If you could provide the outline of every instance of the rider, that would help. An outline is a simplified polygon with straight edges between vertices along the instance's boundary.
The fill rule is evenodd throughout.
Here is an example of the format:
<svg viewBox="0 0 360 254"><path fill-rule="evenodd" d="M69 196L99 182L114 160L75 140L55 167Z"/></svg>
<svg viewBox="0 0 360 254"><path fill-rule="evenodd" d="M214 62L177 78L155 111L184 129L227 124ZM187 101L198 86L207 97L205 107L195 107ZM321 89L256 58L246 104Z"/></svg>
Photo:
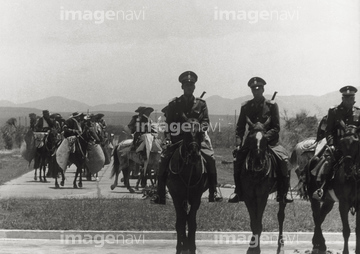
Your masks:
<svg viewBox="0 0 360 254"><path fill-rule="evenodd" d="M133 142L131 150L134 151L138 148L142 141L140 138L142 134L151 132L151 119L149 118L150 114L154 111L154 109L150 107L145 107L141 106L136 110L134 111L138 113L139 114L133 116L130 122L126 127L125 125L125 131L130 134L134 134L133 137Z"/></svg>
<svg viewBox="0 0 360 254"><path fill-rule="evenodd" d="M290 178L288 166L288 156L285 148L278 144L279 140L280 123L279 122L279 112L277 103L272 100L266 100L263 95L265 82L261 77L254 77L249 80L248 85L250 87L254 97L253 99L246 102L242 105L241 110L236 129L236 146L237 148L234 152L234 171L235 191L234 196L227 201L231 203L236 203L240 201L245 201L241 191L241 184L240 177L243 163L244 163L249 150L247 139L243 142L247 122L246 120L247 116L253 123L258 122L265 123L269 117L271 121L265 134L268 144L276 159L280 167L280 171L277 172L278 182L278 190L277 201L282 201L286 203L292 202L293 200L287 198L287 193L290 186Z"/></svg>
<svg viewBox="0 0 360 254"><path fill-rule="evenodd" d="M82 132L81 121L81 117L83 117L83 113L74 112L69 119L66 120L63 127L64 132L64 136L65 138L79 134Z"/></svg>
<svg viewBox="0 0 360 254"><path fill-rule="evenodd" d="M50 118L50 114L48 110L43 110L43 116L40 118L38 120L35 125L35 131L40 132L47 132L52 128L54 127L54 123L52 119Z"/></svg>
<svg viewBox="0 0 360 254"><path fill-rule="evenodd" d="M325 134L328 146L324 153L325 157L325 162L319 170L319 179L324 181L323 183L324 185L313 193L313 198L320 200L323 199L324 189L332 189L331 182L334 172L333 164L341 158L341 153L339 149L339 142L344 133L344 131L340 124L342 120L347 126L352 125L356 127L360 127L360 108L354 106L355 102L355 94L358 90L352 86L345 86L339 90L342 95L342 102L340 105L332 107L328 110L327 120L327 124Z"/></svg>
<svg viewBox="0 0 360 254"><path fill-rule="evenodd" d="M157 204L165 204L166 202L165 188L168 171L167 170L170 159L177 146L173 145L170 149L170 144L176 144L183 140L182 133L175 130L170 127L179 124L177 127L181 129L180 125L185 122L187 118L195 118L199 120L202 131L206 131L209 124L209 120L207 106L205 101L199 98L195 98L193 95L195 88L195 84L197 80L197 75L191 71L186 71L179 76L179 81L182 85L183 95L170 101L165 112L166 116L166 125L171 128L166 128L166 140L167 146L162 152L158 178L157 196L151 201ZM201 147L202 155L205 160L207 165L209 184L209 202L219 201L222 199L217 196L216 190L217 182L217 175L213 149L208 144L208 142L202 142Z"/></svg>

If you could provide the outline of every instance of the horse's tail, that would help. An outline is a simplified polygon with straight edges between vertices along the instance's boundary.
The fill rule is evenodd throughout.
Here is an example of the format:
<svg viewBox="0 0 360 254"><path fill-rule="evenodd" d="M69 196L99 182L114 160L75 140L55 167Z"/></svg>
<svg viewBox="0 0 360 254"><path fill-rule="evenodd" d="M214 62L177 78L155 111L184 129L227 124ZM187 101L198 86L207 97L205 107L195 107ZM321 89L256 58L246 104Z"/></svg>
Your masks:
<svg viewBox="0 0 360 254"><path fill-rule="evenodd" d="M120 173L120 162L118 153L119 145L116 145L113 151L113 156L114 160L113 161L113 165L111 173L111 177L109 178L113 178L116 175Z"/></svg>

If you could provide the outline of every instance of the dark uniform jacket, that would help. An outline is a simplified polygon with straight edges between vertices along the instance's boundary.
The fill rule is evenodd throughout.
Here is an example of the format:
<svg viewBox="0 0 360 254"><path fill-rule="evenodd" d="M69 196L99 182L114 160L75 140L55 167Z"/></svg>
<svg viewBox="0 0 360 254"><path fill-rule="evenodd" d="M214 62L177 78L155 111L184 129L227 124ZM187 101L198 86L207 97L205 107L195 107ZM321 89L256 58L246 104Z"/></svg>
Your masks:
<svg viewBox="0 0 360 254"><path fill-rule="evenodd" d="M76 131L82 131L82 129L80 125L76 119L74 118L70 118L66 120L63 127L64 131L64 136L65 138L71 136L75 135L76 133Z"/></svg>
<svg viewBox="0 0 360 254"><path fill-rule="evenodd" d="M179 134L177 135L178 130L174 130L170 127L175 125L174 123L180 127L182 123L186 122L188 118L194 118L198 119L201 127L201 131L207 131L209 124L209 119L207 106L205 101L199 98L192 97L187 104L184 95L174 99L169 103L168 108L166 114L166 122L168 126L167 132L170 132L172 144L182 140L182 136L181 129Z"/></svg>
<svg viewBox="0 0 360 254"><path fill-rule="evenodd" d="M353 106L352 109L348 110L341 104L333 107L329 109L328 114L326 130L326 137L328 145L334 145L336 148L340 139L344 133L344 131L340 125L340 121L343 120L346 125L353 125L357 127L360 126L360 108Z"/></svg>
<svg viewBox="0 0 360 254"><path fill-rule="evenodd" d="M270 146L274 146L278 143L279 139L280 124L279 119L279 112L278 105L273 101L267 100L263 97L260 103L256 103L253 99L246 102L242 105L240 115L237 124L236 132L236 136L240 137L242 141L246 130L246 116L250 119L252 123L260 122L265 123L268 118L271 117L271 121L265 134L265 138L267 139Z"/></svg>

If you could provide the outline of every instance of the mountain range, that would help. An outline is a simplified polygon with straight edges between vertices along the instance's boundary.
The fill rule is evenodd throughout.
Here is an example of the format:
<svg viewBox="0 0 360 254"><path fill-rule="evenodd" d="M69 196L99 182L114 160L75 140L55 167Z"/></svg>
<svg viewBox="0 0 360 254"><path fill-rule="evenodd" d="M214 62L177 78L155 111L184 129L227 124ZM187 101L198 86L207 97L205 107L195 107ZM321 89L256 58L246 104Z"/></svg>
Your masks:
<svg viewBox="0 0 360 254"><path fill-rule="evenodd" d="M156 104L126 103L102 104L93 106L77 101L58 96L52 96L44 99L18 104L5 100L0 100L0 118L5 119L3 118L26 116L31 113L41 114L42 109L47 109L51 112L64 113L69 114L76 111L81 112L105 112L108 117L115 117L120 114L129 117L134 114L134 110L141 106L154 107L154 111L155 117L160 114L161 110L168 103ZM341 102L341 94L337 91L320 96L306 95L300 95L284 96L278 95L275 99L279 106L280 115L285 116L292 117L303 111L312 116L316 116L320 118L327 113L330 106L337 105ZM235 99L228 99L216 95L205 98L207 103L210 115L224 116L228 119L234 119L234 116L239 115L241 104L253 97L251 95L239 97ZM272 95L264 95L267 99L271 99Z"/></svg>

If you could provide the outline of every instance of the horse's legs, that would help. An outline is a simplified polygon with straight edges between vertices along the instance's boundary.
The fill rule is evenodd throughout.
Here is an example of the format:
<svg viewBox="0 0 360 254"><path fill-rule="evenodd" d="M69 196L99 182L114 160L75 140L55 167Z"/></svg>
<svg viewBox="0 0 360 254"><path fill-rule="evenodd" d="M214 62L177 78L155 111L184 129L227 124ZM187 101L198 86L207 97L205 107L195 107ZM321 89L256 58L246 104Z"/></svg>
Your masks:
<svg viewBox="0 0 360 254"><path fill-rule="evenodd" d="M323 236L321 226L325 219L327 214L332 210L334 203L334 202L325 201L322 205L316 200L314 200L310 198L311 206L313 214L313 218L315 226L313 240L312 238L313 248L313 253L323 253L325 254L327 248L325 243L325 239Z"/></svg>
<svg viewBox="0 0 360 254"><path fill-rule="evenodd" d="M115 175L115 179L113 184L112 184L110 188L112 189L110 190L114 190L117 186L118 184L118 180L120 172L116 171Z"/></svg>
<svg viewBox="0 0 360 254"><path fill-rule="evenodd" d="M80 177L79 175L79 181L78 185L81 189L82 187L82 169L84 166L84 165L83 163L80 167L79 172Z"/></svg>
<svg viewBox="0 0 360 254"><path fill-rule="evenodd" d="M43 181L46 182L47 182L46 175L46 169L48 162L47 164L47 160L48 159L44 158L43 165Z"/></svg>
<svg viewBox="0 0 360 254"><path fill-rule="evenodd" d="M187 250L186 228L187 214L182 204L177 204L183 200L176 200L178 201L173 200L174 202L176 213L176 222L175 226L177 234L176 254L180 254L183 250Z"/></svg>
<svg viewBox="0 0 360 254"><path fill-rule="evenodd" d="M60 174L61 172L62 179L60 183L61 186L64 186L65 176L64 177L64 172L61 168ZM56 177L57 179L57 176Z"/></svg>
<svg viewBox="0 0 360 254"><path fill-rule="evenodd" d="M257 200L253 199L249 200L245 200L246 206L248 210L250 217L250 227L253 235L249 244L249 247L247 251L247 254L254 253L260 253L260 240L261 226L262 228L261 222L259 226L258 221L258 209L259 209Z"/></svg>
<svg viewBox="0 0 360 254"><path fill-rule="evenodd" d="M82 168L83 168L81 164L80 165L76 165L77 169L76 170L75 177L73 183L73 188L78 188L77 184L76 183L77 178L79 175L79 186L81 189L82 185Z"/></svg>
<svg viewBox="0 0 360 254"><path fill-rule="evenodd" d="M341 200L340 199L339 205L339 209L342 223L343 229L343 235L344 241L343 254L349 254L348 242L350 234L350 229L348 219L348 214L350 209L349 202L348 202Z"/></svg>
<svg viewBox="0 0 360 254"><path fill-rule="evenodd" d="M129 178L130 180L130 165L129 167L123 168L124 183L126 187L129 191L131 193L135 193L134 189L131 188Z"/></svg>
<svg viewBox="0 0 360 254"><path fill-rule="evenodd" d="M285 217L285 211L286 203L282 202L279 202L279 210L277 216L278 218L279 228L278 245L277 254L284 253L283 247L284 249L283 232L283 224Z"/></svg>
<svg viewBox="0 0 360 254"><path fill-rule="evenodd" d="M201 196L197 198L193 200L193 201L191 204L191 208L187 217L188 229L188 246L190 253L191 254L195 254L196 252L196 232L197 228L196 215L198 210L200 206L201 200Z"/></svg>

